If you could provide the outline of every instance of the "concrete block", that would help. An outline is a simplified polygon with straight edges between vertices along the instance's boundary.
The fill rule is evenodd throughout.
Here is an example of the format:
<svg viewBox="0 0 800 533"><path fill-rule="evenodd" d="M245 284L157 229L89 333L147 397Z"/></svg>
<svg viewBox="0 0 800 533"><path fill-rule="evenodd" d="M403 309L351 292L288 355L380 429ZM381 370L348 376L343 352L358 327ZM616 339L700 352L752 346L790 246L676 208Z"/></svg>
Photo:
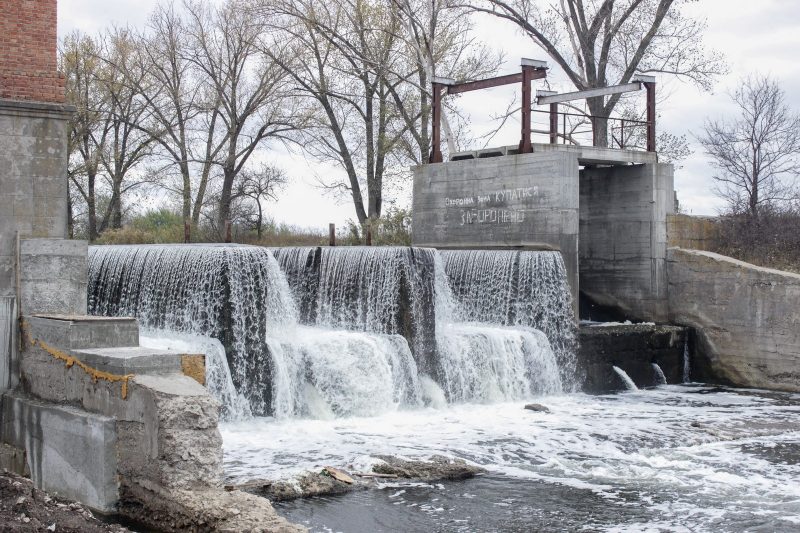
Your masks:
<svg viewBox="0 0 800 533"><path fill-rule="evenodd" d="M144 348L136 346L128 347L114 347L74 350L74 355L87 364L96 369L115 374L169 374L182 372L181 355L170 351Z"/></svg>
<svg viewBox="0 0 800 533"><path fill-rule="evenodd" d="M670 164L638 164L634 165L587 168L582 170L580 176L580 290L596 303L617 308L624 314L635 319L663 322L668 319L666 264L666 250L667 244L666 217L675 209L670 195L663 191L672 191L673 170Z"/></svg>
<svg viewBox="0 0 800 533"><path fill-rule="evenodd" d="M109 513L115 510L119 495L117 476L115 422L113 418L70 407L50 404L28 398L18 393L7 393L3 395L1 434L4 442L25 450L27 463L33 483L40 489L55 493L63 497L79 501L99 511Z"/></svg>
<svg viewBox="0 0 800 533"><path fill-rule="evenodd" d="M134 318L56 315L27 316L25 320L32 337L63 349L87 349L117 347L138 347L139 341L138 324Z"/></svg>
<svg viewBox="0 0 800 533"><path fill-rule="evenodd" d="M669 248L667 262L669 285L668 289L670 318L676 323L692 326L698 329L698 379L715 380L742 386L800 392L800 275L759 267L710 252Z"/></svg>
<svg viewBox="0 0 800 533"><path fill-rule="evenodd" d="M88 250L86 241L42 238L43 239L23 239L20 243L20 278L21 308L23 313L29 315L41 313L85 314L87 306L87 294Z"/></svg>
<svg viewBox="0 0 800 533"><path fill-rule="evenodd" d="M577 307L578 273L578 221L579 193L577 152L554 151L545 153L520 154L418 166L414 168L413 222L412 235L413 245L445 249L494 248L548 249L562 251L574 302Z"/></svg>

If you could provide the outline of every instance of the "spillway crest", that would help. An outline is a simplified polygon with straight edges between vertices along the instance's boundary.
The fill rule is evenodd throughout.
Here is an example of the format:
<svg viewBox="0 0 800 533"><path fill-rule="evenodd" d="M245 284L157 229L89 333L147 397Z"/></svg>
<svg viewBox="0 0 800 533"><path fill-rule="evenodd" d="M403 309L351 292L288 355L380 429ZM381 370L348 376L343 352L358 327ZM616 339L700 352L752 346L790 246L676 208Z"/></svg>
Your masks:
<svg viewBox="0 0 800 533"><path fill-rule="evenodd" d="M409 247L267 248L230 245L91 246L90 250L89 305L91 314L138 317L143 331L143 342L153 347L206 353L209 388L220 399L227 417L255 415L322 418L377 414L395 409L455 402L492 402L560 392L573 388L575 331L562 256L554 252L490 251L446 251Z"/></svg>

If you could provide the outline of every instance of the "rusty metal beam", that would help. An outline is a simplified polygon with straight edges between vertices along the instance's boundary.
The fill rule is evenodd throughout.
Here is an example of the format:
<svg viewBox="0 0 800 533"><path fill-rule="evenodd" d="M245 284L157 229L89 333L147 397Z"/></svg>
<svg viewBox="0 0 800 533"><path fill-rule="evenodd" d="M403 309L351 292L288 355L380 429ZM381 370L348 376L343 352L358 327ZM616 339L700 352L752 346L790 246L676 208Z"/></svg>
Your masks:
<svg viewBox="0 0 800 533"><path fill-rule="evenodd" d="M464 92L496 87L521 82L522 80L522 73L517 73L488 79L459 83L448 87L447 92L449 94L456 94Z"/></svg>
<svg viewBox="0 0 800 533"><path fill-rule="evenodd" d="M443 162L443 156L441 152L441 104L442 92L447 86L450 80L435 78L432 84L432 111L431 116L432 126L431 130L432 136L431 143L432 145L428 163L438 163Z"/></svg>
<svg viewBox="0 0 800 533"><path fill-rule="evenodd" d="M655 85L655 81L647 81L642 83L645 87L647 94L647 112L646 116L647 120L647 152L656 152L656 108Z"/></svg>

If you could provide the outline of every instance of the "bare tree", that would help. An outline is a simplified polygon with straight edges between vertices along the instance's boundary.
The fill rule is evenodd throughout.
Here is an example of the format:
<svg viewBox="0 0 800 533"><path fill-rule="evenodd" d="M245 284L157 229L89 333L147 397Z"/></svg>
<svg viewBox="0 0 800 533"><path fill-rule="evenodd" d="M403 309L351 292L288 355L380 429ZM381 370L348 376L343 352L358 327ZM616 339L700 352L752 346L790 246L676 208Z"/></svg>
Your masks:
<svg viewBox="0 0 800 533"><path fill-rule="evenodd" d="M264 204L269 201L277 200L277 193L289 182L283 170L265 163L253 168L242 169L236 190L233 196L238 202L248 204L252 207L254 212L252 217L248 217L257 234L258 239L261 239L264 219Z"/></svg>
<svg viewBox="0 0 800 533"><path fill-rule="evenodd" d="M88 240L94 240L97 236L96 195L96 181L99 168L100 153L104 148L104 140L98 133L102 119L101 107L103 98L99 93L96 82L100 61L96 58L97 48L94 40L87 36L75 32L65 37L61 44L59 52L60 70L65 76L66 101L75 106L75 111L70 120L68 134L68 176L70 188L77 189L82 200L86 203L88 219L87 224ZM70 211L74 211L71 201Z"/></svg>
<svg viewBox="0 0 800 533"><path fill-rule="evenodd" d="M70 156L68 171L70 186L76 188L86 206L88 240L94 240L108 227L121 228L123 197L126 193L142 183L138 178L131 179L132 172L143 160L148 153L151 139L131 125L140 119L143 111L134 92L120 78L120 71L110 67L109 57L124 61L133 45L126 32L116 31L96 39L76 33L68 35L62 43L60 53L61 67L66 76L67 98L77 111L70 122L68 145ZM107 196L102 216L98 216L98 199Z"/></svg>
<svg viewBox="0 0 800 533"><path fill-rule="evenodd" d="M319 160L333 163L345 171L345 180L325 178L321 184L328 190L348 195L353 202L358 222L362 226L381 217L385 194L390 186L408 175L407 166L426 162L430 149L430 80L433 75L455 76L460 78L479 77L495 71L501 58L475 42L471 34L471 21L462 13L447 9L443 0L262 0L262 11L276 15L272 28L285 45L297 51L293 62L282 61L299 93L305 98L310 120L297 139L307 153ZM446 136L452 142L456 136L451 133Z"/></svg>
<svg viewBox="0 0 800 533"><path fill-rule="evenodd" d="M513 23L555 62L579 91L630 82L636 73L665 73L689 80L708 90L716 76L727 71L721 54L705 50L702 39L706 24L704 19L695 19L684 15L681 8L693 0L560 0L556 2L541 2L537 0L464 0L456 3L468 6L475 11L490 14ZM598 146L608 146L608 119L621 98L617 95L587 98L588 109L593 118L593 143Z"/></svg>
<svg viewBox="0 0 800 533"><path fill-rule="evenodd" d="M428 161L431 150L430 128L431 120L431 80L435 75L461 80L478 79L492 75L502 62L502 55L491 51L484 43L477 42L473 30L473 20L464 9L450 9L448 0L392 0L399 10L403 23L401 52L405 60L398 63L401 70L394 71L395 76L404 80L403 84L391 86L392 97L407 128L407 134L402 140L402 147L413 164L420 164ZM456 121L463 122L464 118L455 110L451 108L441 116L449 151L456 151L456 134L459 130L451 126L448 114Z"/></svg>
<svg viewBox="0 0 800 533"><path fill-rule="evenodd" d="M189 59L194 66L208 100L206 105L215 107L211 112L217 114L219 122L215 162L221 168L223 180L218 209L218 227L222 228L229 218L236 179L256 149L268 139L279 139L295 129L293 101L286 82L288 74L273 57L283 58L280 50L273 49L271 55L261 52L265 47L259 41L264 27L262 18L254 16L247 1L229 0L219 7L211 8L200 2L187 3L188 29L192 44Z"/></svg>
<svg viewBox="0 0 800 533"><path fill-rule="evenodd" d="M123 195L143 183L142 175L130 180L132 172L149 154L154 139L143 132L135 125L144 117L146 109L138 95L125 80L121 71L109 65L123 64L128 61L137 42L127 30L114 30L107 33L103 39L100 52L101 56L107 58L97 80L105 99L104 113L105 117L105 149L100 152L100 162L111 190L111 196L99 230L101 232L108 227L117 229L122 227ZM129 75L133 74L140 78L147 76L145 71L131 67L126 69Z"/></svg>
<svg viewBox="0 0 800 533"><path fill-rule="evenodd" d="M738 116L731 119L707 120L702 134L698 138L718 171L713 177L717 184L716 191L727 201L730 208L736 212L744 212L757 219L761 208L783 202L789 202L796 198L800 173L800 113L793 111L785 101L785 94L776 81L766 76L752 76L743 80L731 96L738 109Z"/></svg>
<svg viewBox="0 0 800 533"><path fill-rule="evenodd" d="M391 73L398 59L397 46L400 21L396 11L390 4L367 0L287 0L264 6L264 11L276 15L272 28L283 40L284 46L292 47L296 52L291 62L273 55L291 77L298 93L305 98L309 112L308 126L300 133L298 140L307 152L317 159L339 165L345 172L346 180L325 180L322 185L329 189L349 194L353 202L359 224L380 217L383 200L385 179L391 174L391 158L407 128L401 121L391 93L392 85L403 82L392 77Z"/></svg>
<svg viewBox="0 0 800 533"><path fill-rule="evenodd" d="M150 16L145 32L138 37L139 42L128 63L117 62L110 65L123 74L128 85L144 103L147 112L134 125L152 138L157 145L157 154L165 164L150 173L158 177L158 185L180 197L183 221L196 228L204 201L204 194L214 163L214 159L221 146L215 139L219 111L216 105L204 106L202 86L193 72L191 42L187 24L181 13L171 5L158 5ZM138 71L146 72L146 76L140 77ZM177 177L174 182L168 178Z"/></svg>

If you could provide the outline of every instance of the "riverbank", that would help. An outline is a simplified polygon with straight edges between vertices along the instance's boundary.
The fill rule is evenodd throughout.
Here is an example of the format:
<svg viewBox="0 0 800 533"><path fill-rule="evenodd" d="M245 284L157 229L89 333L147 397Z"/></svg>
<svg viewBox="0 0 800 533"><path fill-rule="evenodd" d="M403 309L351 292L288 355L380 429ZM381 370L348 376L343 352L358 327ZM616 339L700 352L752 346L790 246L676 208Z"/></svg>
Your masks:
<svg viewBox="0 0 800 533"><path fill-rule="evenodd" d="M60 498L35 488L31 480L3 470L0 474L0 532L65 532L98 533L129 533L128 529L118 524L101 521L88 509L80 504Z"/></svg>

